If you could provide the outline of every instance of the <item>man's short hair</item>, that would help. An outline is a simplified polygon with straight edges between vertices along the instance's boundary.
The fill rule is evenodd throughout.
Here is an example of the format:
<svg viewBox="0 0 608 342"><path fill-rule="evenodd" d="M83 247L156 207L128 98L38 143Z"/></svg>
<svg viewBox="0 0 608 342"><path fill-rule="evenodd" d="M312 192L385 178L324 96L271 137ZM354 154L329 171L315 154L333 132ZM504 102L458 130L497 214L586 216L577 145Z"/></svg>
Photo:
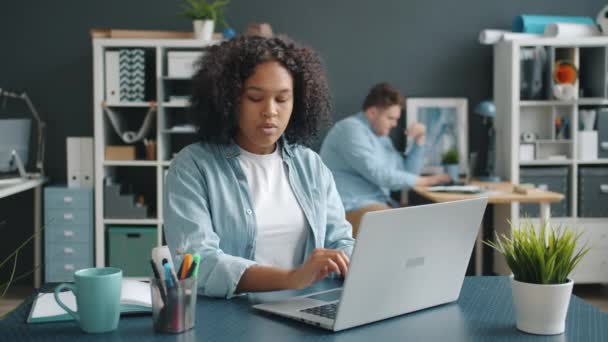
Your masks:
<svg viewBox="0 0 608 342"><path fill-rule="evenodd" d="M405 99L400 93L398 89L388 83L379 83L371 88L363 103L363 109L364 111L371 107L376 107L384 109L390 107L394 105L399 105L402 109L405 104Z"/></svg>

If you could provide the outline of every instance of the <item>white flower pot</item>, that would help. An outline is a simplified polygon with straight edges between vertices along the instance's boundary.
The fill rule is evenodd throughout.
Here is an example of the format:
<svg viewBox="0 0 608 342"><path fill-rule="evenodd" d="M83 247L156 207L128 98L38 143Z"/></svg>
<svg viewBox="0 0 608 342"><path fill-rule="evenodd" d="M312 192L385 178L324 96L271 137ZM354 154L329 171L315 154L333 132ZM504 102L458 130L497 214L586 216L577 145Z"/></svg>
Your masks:
<svg viewBox="0 0 608 342"><path fill-rule="evenodd" d="M517 329L529 333L543 335L554 335L563 333L565 330L565 322L570 301L573 285L573 281L569 279L567 283L552 285L526 283L518 281L512 278L512 291L516 314L516 325Z"/></svg>
<svg viewBox="0 0 608 342"><path fill-rule="evenodd" d="M194 20L193 25L195 36L195 38L200 40L207 41L211 41L214 30L214 20Z"/></svg>

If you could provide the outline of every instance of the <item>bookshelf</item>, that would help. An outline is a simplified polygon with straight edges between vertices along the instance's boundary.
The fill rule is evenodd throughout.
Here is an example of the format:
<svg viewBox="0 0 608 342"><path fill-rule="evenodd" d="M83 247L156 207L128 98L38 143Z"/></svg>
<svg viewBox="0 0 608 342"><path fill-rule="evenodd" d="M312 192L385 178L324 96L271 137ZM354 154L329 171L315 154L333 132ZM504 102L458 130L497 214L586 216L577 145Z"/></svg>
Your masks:
<svg viewBox="0 0 608 342"><path fill-rule="evenodd" d="M608 159L600 157L592 160L582 160L578 153L579 110L584 109L596 109L608 107L608 37L592 37L567 39L543 38L498 43L494 47L494 100L496 104L497 174L516 183L527 181L522 175L532 171L541 173L545 170L568 170L565 177L566 203L567 210L556 216L552 213L551 223L570 226L584 231L583 240L591 245L592 249L571 276L576 283L608 283L608 194L605 201L594 201L593 206L600 206L597 217L590 217L580 205L590 193L583 186L588 169L601 173L608 170ZM524 50L543 49L547 56L544 67L543 90L533 98L528 98L521 88L522 78L526 78L522 58ZM551 91L551 69L556 60L568 60L578 68L578 78L575 84L576 96L569 100L556 100ZM516 203L495 209L494 228L498 233L509 233L508 219L516 225L524 219L521 204ZM508 273L504 260L495 252L494 257L494 271L499 274ZM534 157L523 160L520 155L520 146L526 143L533 147ZM555 126L556 119L569 122L569 126L560 133ZM530 142L522 141L523 132L532 133L535 138ZM608 174L599 178L604 184L608 184ZM539 223L538 217L531 216L532 222ZM599 192L591 196L603 196Z"/></svg>
<svg viewBox="0 0 608 342"><path fill-rule="evenodd" d="M189 77L169 75L168 53L176 51L185 52L200 52L205 45L215 44L220 41L204 42L192 39L126 39L92 38L93 56L93 100L95 155L95 265L100 268L108 263L106 230L110 226L135 227L156 227L158 245L162 244L162 233L163 221L162 202L164 187L164 176L174 154L182 148L196 140L196 129L182 126L188 122L186 112L189 105L186 98L189 94L191 82ZM132 101L111 99L106 96L106 86L112 78L108 76L106 55L107 51L119 51L125 49L143 49L145 53L145 78L146 82L144 98ZM146 210L145 217L109 217L105 210L104 199L108 194L106 184L107 179L112 179L120 184L123 192L125 188L132 188L133 200L143 195ZM156 142L155 156L146 158L145 148L141 141L131 144L125 144L114 130L111 122L103 107L102 102L124 121L129 130L137 130L151 106L155 106L156 110L151 129L145 138ZM136 146L136 158L129 160L116 160L106 159L105 152L107 146L129 146Z"/></svg>

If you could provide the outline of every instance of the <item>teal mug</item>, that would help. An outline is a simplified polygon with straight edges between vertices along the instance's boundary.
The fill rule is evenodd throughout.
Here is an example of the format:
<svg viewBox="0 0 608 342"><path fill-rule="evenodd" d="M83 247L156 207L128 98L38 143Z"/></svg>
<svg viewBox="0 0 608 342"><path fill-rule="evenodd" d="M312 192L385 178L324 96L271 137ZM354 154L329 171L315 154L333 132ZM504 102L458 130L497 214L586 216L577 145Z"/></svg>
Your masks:
<svg viewBox="0 0 608 342"><path fill-rule="evenodd" d="M65 283L61 284L55 288L54 293L55 299L59 305L77 321L81 329L88 333L100 333L113 331L117 328L120 316L120 303L122 283L122 270L118 268L108 267L103 268L89 268L76 271L74 275L74 284ZM74 294L76 299L77 311L76 312L70 309L59 299L58 294L64 289L70 289Z"/></svg>

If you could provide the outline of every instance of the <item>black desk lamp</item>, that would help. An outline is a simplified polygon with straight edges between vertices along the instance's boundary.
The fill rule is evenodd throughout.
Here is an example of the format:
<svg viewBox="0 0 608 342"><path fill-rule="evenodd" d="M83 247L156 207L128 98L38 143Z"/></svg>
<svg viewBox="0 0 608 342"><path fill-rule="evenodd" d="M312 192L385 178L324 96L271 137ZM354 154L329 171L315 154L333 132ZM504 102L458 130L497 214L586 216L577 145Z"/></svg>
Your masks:
<svg viewBox="0 0 608 342"><path fill-rule="evenodd" d="M493 182L498 182L502 179L495 175L496 133L495 135L494 121L496 114L496 109L495 105L492 101L486 100L478 104L475 109L475 113L483 117L484 126L488 127L487 132L488 142L487 157L485 167L485 175L478 178L482 181Z"/></svg>

